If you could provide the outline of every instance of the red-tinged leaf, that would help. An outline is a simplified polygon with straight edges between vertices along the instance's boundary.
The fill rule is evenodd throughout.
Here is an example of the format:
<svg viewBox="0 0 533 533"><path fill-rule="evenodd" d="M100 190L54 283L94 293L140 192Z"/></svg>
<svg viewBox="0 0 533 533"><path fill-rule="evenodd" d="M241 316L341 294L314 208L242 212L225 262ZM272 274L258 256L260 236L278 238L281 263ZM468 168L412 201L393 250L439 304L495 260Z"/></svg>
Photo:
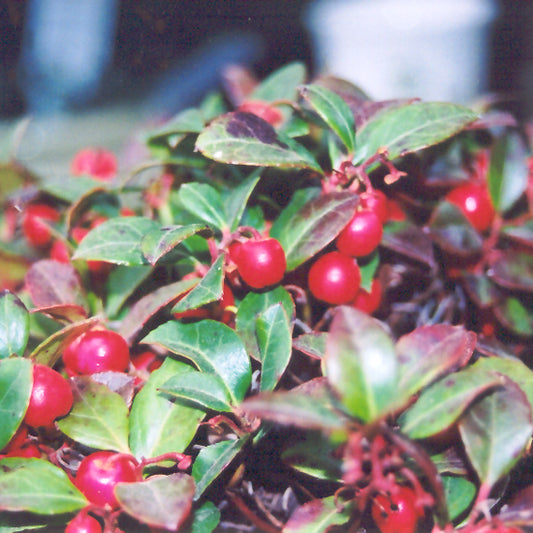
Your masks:
<svg viewBox="0 0 533 533"><path fill-rule="evenodd" d="M74 304L61 304L55 305L32 309L32 313L38 312L46 315L55 320L69 323L73 323L81 321L87 318L87 311L84 307Z"/></svg>
<svg viewBox="0 0 533 533"><path fill-rule="evenodd" d="M468 362L474 350L476 341L476 335L465 330L461 327L442 324L419 327L412 332L400 338L396 345L399 364L399 379L398 386L408 396L416 393L439 377L463 366Z"/></svg>
<svg viewBox="0 0 533 533"><path fill-rule="evenodd" d="M491 265L490 273L490 278L497 284L505 288L515 291L520 291L533 292L533 256L529 254L521 252L507 252Z"/></svg>
<svg viewBox="0 0 533 533"><path fill-rule="evenodd" d="M62 263L52 260L43 259L33 264L27 272L25 280L28 289L33 302L36 307L48 307L58 305L77 305L83 308L87 306L80 279L77 272L72 265Z"/></svg>
<svg viewBox="0 0 533 533"><path fill-rule="evenodd" d="M283 530L283 533L325 533L342 525L347 523L350 519L352 510L350 504L342 504L335 496L325 498L312 500L300 506L292 513Z"/></svg>
<svg viewBox="0 0 533 533"><path fill-rule="evenodd" d="M116 495L122 509L131 516L143 523L170 531L178 531L189 515L191 510L195 488L193 477L183 473L175 473L168 475L154 475L143 481L134 483L118 483L115 489Z"/></svg>
<svg viewBox="0 0 533 533"><path fill-rule="evenodd" d="M149 319L168 306L194 286L199 281L196 279L190 279L176 282L159 288L155 290L143 297L134 304L122 321L118 331L128 342L132 341Z"/></svg>
<svg viewBox="0 0 533 533"><path fill-rule="evenodd" d="M293 340L293 348L302 352L311 357L318 359L322 359L326 350L327 332L311 332L300 335Z"/></svg>

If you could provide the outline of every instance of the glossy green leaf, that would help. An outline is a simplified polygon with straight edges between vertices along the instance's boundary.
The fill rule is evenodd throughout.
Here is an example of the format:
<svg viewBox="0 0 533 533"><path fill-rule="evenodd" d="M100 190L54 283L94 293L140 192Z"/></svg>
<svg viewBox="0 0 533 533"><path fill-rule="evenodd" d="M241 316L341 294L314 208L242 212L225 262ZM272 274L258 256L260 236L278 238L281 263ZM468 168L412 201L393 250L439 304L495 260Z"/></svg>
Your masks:
<svg viewBox="0 0 533 533"><path fill-rule="evenodd" d="M120 504L121 509L141 522L159 528L172 531L178 531L189 515L192 507L195 485L193 478L186 473L175 473L168 475L154 475L143 481L131 483L118 483L115 489L117 499Z"/></svg>
<svg viewBox="0 0 533 533"><path fill-rule="evenodd" d="M340 397L340 401L348 413L364 422L373 422L400 406L405 399L402 392L397 389L399 369L394 344L382 324L365 313L349 307L339 307L331 323L324 362L326 375L332 386Z"/></svg>
<svg viewBox="0 0 533 533"><path fill-rule="evenodd" d="M288 272L314 256L329 243L333 241L340 232L352 218L358 203L358 195L347 191L324 194L307 202L301 209L288 219L284 217L282 227L278 222L273 225L270 234L280 242L285 252Z"/></svg>
<svg viewBox="0 0 533 533"><path fill-rule="evenodd" d="M261 293L249 292L240 304L236 316L236 329L243 341L250 356L259 361L261 357L260 349L257 341L256 332L256 321L259 316L270 307L280 302L288 317L293 318L295 311L295 307L291 296L283 287L279 286L269 291Z"/></svg>
<svg viewBox="0 0 533 533"><path fill-rule="evenodd" d="M108 317L115 317L125 303L142 282L150 275L153 267L146 265L141 266L117 266L108 275L106 286L105 312Z"/></svg>
<svg viewBox="0 0 533 533"><path fill-rule="evenodd" d="M174 376L186 375L190 370L190 366L184 362L176 361L167 357L161 367L153 372L148 380L135 397L131 409L129 424L129 442L132 453L139 459L143 457L153 457L170 452L177 452L182 453L187 447L196 433L198 426L204 415L204 411L178 402L174 402L165 394L159 390L166 382Z"/></svg>
<svg viewBox="0 0 533 533"><path fill-rule="evenodd" d="M112 391L105 385L93 381L90 376L80 376L71 380L74 394L74 404L69 414L57 422L59 429L73 440L87 446L98 449L107 449L125 453L129 453L128 438L128 407L120 395Z"/></svg>
<svg viewBox="0 0 533 533"><path fill-rule="evenodd" d="M186 133L200 133L204 127L205 123L203 115L199 109L193 108L182 110L176 115L159 127L149 132L146 136L146 141L149 147L156 146L163 144L171 148L175 146L176 142L176 137Z"/></svg>
<svg viewBox="0 0 533 533"><path fill-rule="evenodd" d="M469 408L459 421L459 429L467 455L470 460L482 483L492 487L499 480L518 462L530 440L533 429L531 407L520 387L512 382L508 382L505 386L484 397Z"/></svg>
<svg viewBox="0 0 533 533"><path fill-rule="evenodd" d="M239 226L249 199L260 178L260 172L257 170L249 174L251 175L236 187L228 191L223 196L224 210L227 216L228 224L231 231L235 231Z"/></svg>
<svg viewBox="0 0 533 533"><path fill-rule="evenodd" d="M203 232L207 229L207 226L200 224L190 224L185 226L181 225L167 226L152 230L143 237L141 244L141 249L144 256L151 265L155 265L159 260L170 252L183 241L190 236Z"/></svg>
<svg viewBox="0 0 533 533"><path fill-rule="evenodd" d="M183 324L177 321L170 321L160 326L151 332L143 339L144 343L155 343L176 354L183 356L192 362L201 372L214 373L224 384L234 405L238 405L245 395L251 383L251 367L249 358L241 340L235 331L222 323L211 320L203 320L198 322L189 324Z"/></svg>
<svg viewBox="0 0 533 533"><path fill-rule="evenodd" d="M214 119L210 124L199 136L196 143L196 148L207 157L223 163L288 168L307 168L322 173L321 167L310 152L292 139L275 130L270 124L253 114L239 111L235 111Z"/></svg>
<svg viewBox="0 0 533 533"><path fill-rule="evenodd" d="M220 510L210 501L206 501L202 506L195 510L191 521L192 523L185 533L211 533L218 525L220 521Z"/></svg>
<svg viewBox="0 0 533 533"><path fill-rule="evenodd" d="M305 82L306 73L306 69L304 64L300 62L291 62L275 71L259 83L252 92L249 98L253 100L262 100L272 102L279 100L294 100L297 94L297 87Z"/></svg>
<svg viewBox="0 0 533 533"><path fill-rule="evenodd" d="M80 243L72 259L99 260L112 263L132 266L148 264L142 252L141 245L144 236L158 227L156 221L143 217L117 217L108 220L97 226L88 233Z"/></svg>
<svg viewBox="0 0 533 533"><path fill-rule="evenodd" d="M47 461L33 458L5 458L0 461L0 510L9 511L24 511L44 515L52 515L62 513L75 512L88 505L88 501L69 479L66 473L60 468Z"/></svg>
<svg viewBox="0 0 533 533"><path fill-rule="evenodd" d="M357 133L355 163L361 162L371 157L383 148L387 150L389 159L393 160L408 153L414 152L438 143L456 134L478 117L474 112L464 107L450 103L432 102L414 102L407 105L392 108L379 113L362 126Z"/></svg>
<svg viewBox="0 0 533 533"><path fill-rule="evenodd" d="M309 84L300 88L300 93L303 98L330 128L334 131L345 146L349 153L353 153L355 146L355 125L354 116L351 110L347 104L338 94L323 86L316 84Z"/></svg>
<svg viewBox="0 0 533 533"><path fill-rule="evenodd" d="M193 289L177 302L177 304L173 307L172 312L177 313L191 309L195 309L203 305L219 300L222 296L223 292L224 268L225 254L220 254L200 281Z"/></svg>
<svg viewBox="0 0 533 533"><path fill-rule="evenodd" d="M292 327L288 317L281 303L277 303L265 310L258 316L256 324L256 331L261 361L261 370L260 391L269 391L275 388L284 372L290 360L292 351Z"/></svg>
<svg viewBox="0 0 533 533"><path fill-rule="evenodd" d="M170 397L185 400L188 404L198 406L202 409L224 412L232 412L231 399L227 389L217 375L198 371L191 368L189 371L184 371L174 375L159 387L159 391Z"/></svg>
<svg viewBox="0 0 533 533"><path fill-rule="evenodd" d="M312 500L300 506L292 513L283 530L284 533L322 533L332 528L346 524L350 520L352 512L352 505L348 504L339 506L339 502L336 496L332 496L325 498Z"/></svg>
<svg viewBox="0 0 533 533"><path fill-rule="evenodd" d="M197 219L210 226L222 230L226 229L228 226L221 195L213 186L203 183L187 183L180 186L178 193L178 197L181 207L193 215Z"/></svg>
<svg viewBox="0 0 533 533"><path fill-rule="evenodd" d="M22 301L14 294L4 289L0 294L0 360L13 355L23 356L29 337L29 313Z"/></svg>
<svg viewBox="0 0 533 533"><path fill-rule="evenodd" d="M33 382L32 377L32 368L29 360L22 358L9 358L0 361L0 420L2 421L0 425L0 451L7 445L18 428L24 417L29 401Z"/></svg>
<svg viewBox="0 0 533 533"><path fill-rule="evenodd" d="M423 388L431 383L441 376L452 370L465 365L470 358L475 348L476 336L473 332L468 332L464 328L443 324L432 325L420 327L400 338L396 345L399 364L399 379L398 388L404 391L406 396L418 393Z"/></svg>
<svg viewBox="0 0 533 533"><path fill-rule="evenodd" d="M477 491L476 486L470 481L462 477L448 475L444 475L441 477L445 493L450 520L455 520L467 510L473 502Z"/></svg>
<svg viewBox="0 0 533 533"><path fill-rule="evenodd" d="M491 151L488 175L488 184L490 196L496 211L503 213L513 206L526 190L528 179L527 151L521 136L517 133L499 137L496 141Z"/></svg>
<svg viewBox="0 0 533 533"><path fill-rule="evenodd" d="M248 441L248 437L246 436L238 439L221 441L202 448L198 454L193 464L192 471L192 476L196 483L196 487L194 500L198 500L207 488L232 462Z"/></svg>
<svg viewBox="0 0 533 533"><path fill-rule="evenodd" d="M492 388L502 384L502 377L490 371L482 371L473 367L449 375L424 390L413 405L403 413L399 420L400 427L405 434L414 439L424 438L438 433L446 429L453 424L466 409L478 398Z"/></svg>
<svg viewBox="0 0 533 533"><path fill-rule="evenodd" d="M316 359L322 359L325 353L328 333L326 332L317 332L313 331L313 332L303 334L293 339L293 348L302 352Z"/></svg>

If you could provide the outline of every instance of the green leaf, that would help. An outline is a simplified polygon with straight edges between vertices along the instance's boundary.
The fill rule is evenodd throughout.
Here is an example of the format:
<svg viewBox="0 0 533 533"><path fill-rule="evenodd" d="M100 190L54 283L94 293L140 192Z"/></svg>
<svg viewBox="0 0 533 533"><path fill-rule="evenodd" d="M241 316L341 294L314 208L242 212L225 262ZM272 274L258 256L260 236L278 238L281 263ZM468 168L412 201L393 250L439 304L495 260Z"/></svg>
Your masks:
<svg viewBox="0 0 533 533"><path fill-rule="evenodd" d="M457 518L469 508L473 501L477 491L476 486L470 481L462 477L448 475L444 475L441 477L446 499L450 520L454 520Z"/></svg>
<svg viewBox="0 0 533 533"><path fill-rule="evenodd" d="M217 375L198 371L191 368L189 370L174 375L167 381L160 386L159 390L168 396L182 400L186 400L187 403L199 406L203 409L210 409L215 411L228 412L232 412L231 399L227 390L223 382L219 379Z"/></svg>
<svg viewBox="0 0 533 533"><path fill-rule="evenodd" d="M131 483L118 483L115 490L121 509L142 523L149 524L150 526L172 531L178 531L189 515L192 507L195 485L193 478L185 473L174 473L169 475L154 475L143 481Z"/></svg>
<svg viewBox="0 0 533 533"><path fill-rule="evenodd" d="M387 150L389 160L393 160L408 153L414 152L443 141L459 132L466 126L477 118L476 114L467 108L450 103L432 102L415 102L407 105L390 109L377 114L358 131L356 139L356 153L353 161L358 164L371 157L383 148Z"/></svg>
<svg viewBox="0 0 533 533"><path fill-rule="evenodd" d="M293 341L293 348L302 352L316 359L322 359L326 350L326 344L328 333L326 332L318 332L314 331L312 332L303 334L297 337Z"/></svg>
<svg viewBox="0 0 533 533"><path fill-rule="evenodd" d="M162 346L172 352L188 359L201 371L211 373L219 377L224 384L234 405L238 405L244 397L251 383L251 367L249 358L241 340L235 331L222 323L211 320L203 320L198 322L189 324L183 324L177 321L170 321L160 326L151 332L143 339L143 343L154 343Z"/></svg>
<svg viewBox="0 0 533 533"><path fill-rule="evenodd" d="M290 360L292 349L292 327L288 317L281 303L277 303L265 310L258 316L256 324L256 332L262 365L261 372L260 391L269 391L275 388L286 368Z"/></svg>
<svg viewBox="0 0 533 533"><path fill-rule="evenodd" d="M521 252L513 252L509 251L502 255L502 257L491 265L490 279L497 284L505 288L515 291L526 291L533 294L533 256L527 253Z"/></svg>
<svg viewBox="0 0 533 533"><path fill-rule="evenodd" d="M326 355L324 359L326 375L332 386L340 396L340 401L348 413L367 423L375 421L399 407L404 400L403 392L397 390L398 376L398 364L394 344L382 324L365 313L349 307L338 307L330 327L327 343Z"/></svg>
<svg viewBox="0 0 533 533"><path fill-rule="evenodd" d="M29 336L29 313L22 301L17 296L6 290L0 292L0 359L6 358L12 355L22 356L25 350Z"/></svg>
<svg viewBox="0 0 533 533"><path fill-rule="evenodd" d="M304 82L306 75L306 69L304 64L300 62L292 62L275 71L266 78L253 90L249 98L253 100L261 100L269 102L274 102L280 100L295 100L297 93L297 87Z"/></svg>
<svg viewBox="0 0 533 533"><path fill-rule="evenodd" d="M89 503L79 490L72 484L67 475L62 469L45 460L30 458L5 458L0 461L0 510L9 511L24 511L44 515L51 515L78 511Z"/></svg>
<svg viewBox="0 0 533 533"><path fill-rule="evenodd" d="M259 169L249 174L251 175L236 187L228 191L226 195L223 198L224 208L228 221L228 225L231 231L235 231L239 226L249 199L260 178L260 174Z"/></svg>
<svg viewBox="0 0 533 533"><path fill-rule="evenodd" d="M522 336L531 337L533 336L533 313L530 307L524 306L522 302L516 298L509 297L494 308L494 312L498 320L503 323L507 327Z"/></svg>
<svg viewBox="0 0 533 533"><path fill-rule="evenodd" d="M377 271L380 264L380 258L378 253L374 252L370 258L363 264L359 264L359 268L361 275L361 282L360 287L370 293L372 287L372 283L374 280Z"/></svg>
<svg viewBox="0 0 533 533"><path fill-rule="evenodd" d="M288 272L314 256L329 243L333 241L340 232L352 218L358 203L358 196L353 193L346 191L324 194L312 199L291 217L283 217L283 225L277 221L273 224L270 235L280 242L285 252Z"/></svg>
<svg viewBox="0 0 533 533"><path fill-rule="evenodd" d="M238 439L232 440L221 441L201 449L196 458L193 464L192 471L192 476L196 483L196 488L194 500L198 500L209 485L228 467L248 441L248 435Z"/></svg>
<svg viewBox="0 0 533 533"><path fill-rule="evenodd" d="M316 84L309 84L300 88L300 94L311 106L314 110L337 135L347 149L349 153L353 153L355 146L355 125L354 116L351 110L347 104L339 95L323 86Z"/></svg>
<svg viewBox="0 0 533 533"><path fill-rule="evenodd" d="M141 244L141 249L144 256L151 265L155 265L159 260L170 252L183 241L190 236L203 232L207 229L207 226L202 224L190 224L185 226L179 225L167 226L152 230L143 237Z"/></svg>
<svg viewBox="0 0 533 533"><path fill-rule="evenodd" d="M142 240L146 234L157 228L157 222L144 217L116 217L106 221L91 230L80 243L72 259L99 260L119 264L133 266L148 264L141 250Z"/></svg>
<svg viewBox="0 0 533 533"><path fill-rule="evenodd" d="M114 450L124 453L129 453L128 438L128 407L120 395L112 391L105 385L93 381L90 376L81 376L72 379L74 398L74 404L69 414L57 422L59 429L73 440L89 447L106 450Z"/></svg>
<svg viewBox="0 0 533 533"><path fill-rule="evenodd" d="M504 213L513 206L526 190L528 179L527 155L524 143L518 133L514 134L505 135L497 139L491 151L490 162L488 174L488 184L490 196L496 211Z"/></svg>
<svg viewBox="0 0 533 533"><path fill-rule="evenodd" d="M530 404L519 386L510 381L503 387L486 396L470 407L459 421L459 430L468 456L482 483L491 487L506 474L519 460L527 445L530 440L533 429Z"/></svg>
<svg viewBox="0 0 533 533"><path fill-rule="evenodd" d="M195 309L203 305L219 300L222 296L223 292L224 268L225 254L220 254L200 281L193 289L182 298L178 302L172 309L172 313L179 313L191 309Z"/></svg>
<svg viewBox="0 0 533 533"><path fill-rule="evenodd" d="M115 317L125 303L142 282L152 273L152 267L147 265L140 266L117 266L109 273L106 284L106 292L105 311L107 316L112 318Z"/></svg>
<svg viewBox="0 0 533 533"><path fill-rule="evenodd" d="M211 533L216 528L220 521L220 511L212 502L206 501L201 507L195 510L192 518L192 522L190 526L186 531L186 533Z"/></svg>
<svg viewBox="0 0 533 533"><path fill-rule="evenodd" d="M0 451L7 445L18 428L24 417L28 406L33 382L32 377L32 367L29 360L22 358L12 358L0 360L0 420L2 421L0 425Z"/></svg>
<svg viewBox="0 0 533 533"><path fill-rule="evenodd" d="M70 204L76 202L82 198L98 192L106 191L106 189L102 181L86 176L80 176L70 177L66 179L64 176L59 177L51 176L47 176L46 180L43 180L40 186L42 191L54 197L69 203Z"/></svg>
<svg viewBox="0 0 533 533"><path fill-rule="evenodd" d="M149 147L157 147L164 144L170 148L175 147L177 139L183 134L188 133L200 133L204 127L205 123L202 112L198 109L194 108L190 108L182 111L158 128L149 132L146 137L146 141Z"/></svg>
<svg viewBox="0 0 533 533"><path fill-rule="evenodd" d="M346 504L339 507L337 496L331 496L326 498L312 500L300 506L292 513L283 530L284 533L322 533L338 526L342 526L350 520L352 512L352 504Z"/></svg>
<svg viewBox="0 0 533 533"><path fill-rule="evenodd" d="M149 379L135 397L131 409L129 424L129 442L132 453L139 459L143 457L153 457L170 452L182 453L187 447L196 433L198 426L204 415L204 411L172 400L159 390L166 382L174 376L178 377L183 374L190 372L190 366L184 362L176 361L167 357L160 368L152 372Z"/></svg>
<svg viewBox="0 0 533 533"><path fill-rule="evenodd" d="M199 136L196 143L196 148L207 157L223 163L288 168L307 168L322 173L321 167L310 152L292 139L275 130L269 123L251 113L235 111L216 118Z"/></svg>
<svg viewBox="0 0 533 533"><path fill-rule="evenodd" d="M189 212L197 219L221 231L227 229L228 225L225 214L221 195L213 186L202 183L187 183L180 186L178 193L178 199L182 208Z"/></svg>
<svg viewBox="0 0 533 533"><path fill-rule="evenodd" d="M490 389L502 384L502 377L490 371L481 371L477 368L471 367L446 377L424 390L418 398L415 404L405 411L399 419L399 423L403 432L413 439L419 439L434 435L446 429L453 424L466 409L481 395Z"/></svg>
<svg viewBox="0 0 533 533"><path fill-rule="evenodd" d="M247 351L250 356L259 361L261 357L260 349L257 341L256 332L256 323L258 316L274 304L281 303L288 317L293 318L295 311L295 307L291 296L283 287L279 286L269 291L261 293L249 292L242 301L238 308L236 316L236 330L243 341Z"/></svg>

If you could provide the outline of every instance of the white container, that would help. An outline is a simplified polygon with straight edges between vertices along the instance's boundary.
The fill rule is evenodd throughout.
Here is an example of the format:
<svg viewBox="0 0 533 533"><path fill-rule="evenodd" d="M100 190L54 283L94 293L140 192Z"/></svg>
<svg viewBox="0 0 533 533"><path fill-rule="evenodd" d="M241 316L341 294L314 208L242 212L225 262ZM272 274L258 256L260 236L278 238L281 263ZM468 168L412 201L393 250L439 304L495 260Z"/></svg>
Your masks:
<svg viewBox="0 0 533 533"><path fill-rule="evenodd" d="M490 25L497 13L495 0L319 0L312 4L308 13L308 26L314 41L318 70L344 78L358 85L376 100L401 97L420 97L426 100L439 100L467 103L487 89L487 68Z"/></svg>

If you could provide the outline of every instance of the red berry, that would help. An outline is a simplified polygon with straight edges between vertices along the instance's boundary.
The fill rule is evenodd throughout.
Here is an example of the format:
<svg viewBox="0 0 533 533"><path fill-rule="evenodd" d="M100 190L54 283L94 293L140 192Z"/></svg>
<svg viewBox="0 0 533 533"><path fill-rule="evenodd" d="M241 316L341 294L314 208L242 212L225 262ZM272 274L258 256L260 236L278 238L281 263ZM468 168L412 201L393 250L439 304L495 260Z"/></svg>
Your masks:
<svg viewBox="0 0 533 533"><path fill-rule="evenodd" d="M338 236L336 242L337 249L342 253L353 257L362 257L368 255L374 251L381 241L383 233L383 225L375 212L368 210L361 210L356 212L351 220Z"/></svg>
<svg viewBox="0 0 533 533"><path fill-rule="evenodd" d="M372 314L378 309L381 302L382 292L381 284L377 278L372 281L370 292L360 288L352 304L356 308L368 314Z"/></svg>
<svg viewBox="0 0 533 533"><path fill-rule="evenodd" d="M73 395L69 382L58 372L47 366L36 363L33 367L33 383L29 402L24 421L30 427L49 426L57 418L66 415L72 407L73 403Z"/></svg>
<svg viewBox="0 0 533 533"><path fill-rule="evenodd" d="M236 264L239 274L244 282L252 288L260 289L278 283L282 280L286 270L286 260L284 251L280 243L275 238L265 238L267 239L251 240L230 247L230 256Z"/></svg>
<svg viewBox="0 0 533 533"><path fill-rule="evenodd" d="M108 506L112 508L118 507L118 502L115 496L114 491L116 484L122 482L135 482L141 480L141 474L137 462L133 456L126 454L109 451L97 451L84 458L81 462L78 469L75 480L76 486L85 496L89 501L101 507Z"/></svg>
<svg viewBox="0 0 533 533"><path fill-rule="evenodd" d="M283 114L278 109L268 102L260 100L249 100L244 102L238 107L238 111L249 112L261 118L275 127L283 121Z"/></svg>
<svg viewBox="0 0 533 533"><path fill-rule="evenodd" d="M63 361L65 365L65 369L69 375L77 375L92 374L107 371L125 372L130 364L130 356L128 344L124 338L115 331L99 329L86 332L74 340L63 352Z"/></svg>
<svg viewBox="0 0 533 533"><path fill-rule="evenodd" d="M467 183L457 187L449 192L446 196L446 200L458 207L476 230L482 232L488 229L492 223L495 213L487 187L481 183Z"/></svg>
<svg viewBox="0 0 533 533"><path fill-rule="evenodd" d="M117 163L116 158L113 153L105 149L93 148L86 148L79 151L74 157L71 163L71 171L73 175L88 175L103 181L109 181L117 174Z"/></svg>
<svg viewBox="0 0 533 533"><path fill-rule="evenodd" d="M397 492L391 496L382 494L378 494L372 502L371 514L374 521L381 533L414 533L419 519L424 515L416 505L416 494L411 488L403 486L398 488Z"/></svg>
<svg viewBox="0 0 533 533"><path fill-rule="evenodd" d="M60 215L58 211L49 205L43 204L33 204L26 207L23 217L22 226L23 232L26 239L31 245L38 247L46 246L50 243L52 236L48 225L59 221Z"/></svg>
<svg viewBox="0 0 533 533"><path fill-rule="evenodd" d="M361 277L360 271L356 261L352 258L335 251L326 254L319 258L312 266L309 272L308 279L309 288L314 297L327 303L335 305L340 305L349 303L353 301L360 287Z"/></svg>
<svg viewBox="0 0 533 533"><path fill-rule="evenodd" d="M28 428L26 424L21 424L15 433L11 438L8 444L3 448L2 452L7 454L13 450L21 448L25 444L28 439Z"/></svg>
<svg viewBox="0 0 533 533"><path fill-rule="evenodd" d="M54 241L50 250L50 258L61 263L69 264L70 260L70 256L68 248L66 244L63 241L58 240Z"/></svg>
<svg viewBox="0 0 533 533"><path fill-rule="evenodd" d="M102 528L98 520L82 511L76 515L66 526L65 533L102 533Z"/></svg>
<svg viewBox="0 0 533 533"><path fill-rule="evenodd" d="M362 208L372 211L377 215L382 224L385 224L389 218L389 207L388 203L389 201L386 195L381 190L374 189L374 190L365 192L360 195L360 204Z"/></svg>
<svg viewBox="0 0 533 533"><path fill-rule="evenodd" d="M5 455L8 457L35 458L41 458L41 452L37 444L33 443L28 443L21 447L16 449L12 450Z"/></svg>

